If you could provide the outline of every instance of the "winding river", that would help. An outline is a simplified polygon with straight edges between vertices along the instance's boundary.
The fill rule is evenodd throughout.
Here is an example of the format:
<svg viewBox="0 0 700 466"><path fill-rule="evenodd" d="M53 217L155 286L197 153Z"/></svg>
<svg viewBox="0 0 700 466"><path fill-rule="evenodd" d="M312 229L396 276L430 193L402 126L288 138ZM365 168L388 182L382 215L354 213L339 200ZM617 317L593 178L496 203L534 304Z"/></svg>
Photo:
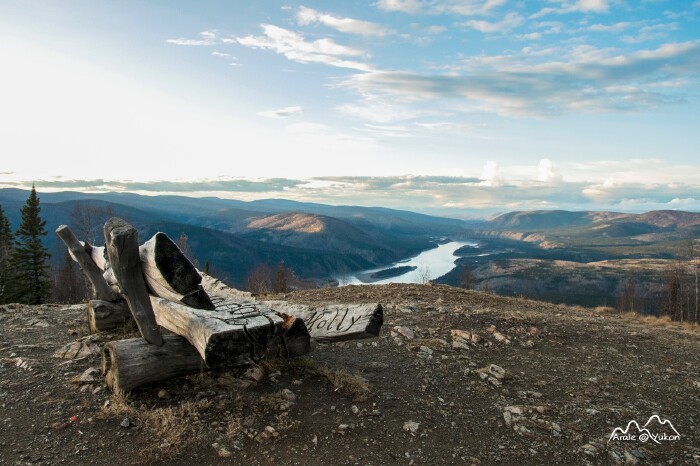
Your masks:
<svg viewBox="0 0 700 466"><path fill-rule="evenodd" d="M448 243L442 244L436 248L425 251L415 256L393 264L377 268L361 271L350 276L336 277L341 285L360 284L418 283L422 282L426 271L428 271L430 279L436 279L452 270L455 266L454 262L457 258L453 253L464 245L476 246L477 242L453 241ZM366 277L372 273L398 266L413 266L417 267L415 270L409 271L401 275L385 279L370 282L365 278L364 282L359 277Z"/></svg>

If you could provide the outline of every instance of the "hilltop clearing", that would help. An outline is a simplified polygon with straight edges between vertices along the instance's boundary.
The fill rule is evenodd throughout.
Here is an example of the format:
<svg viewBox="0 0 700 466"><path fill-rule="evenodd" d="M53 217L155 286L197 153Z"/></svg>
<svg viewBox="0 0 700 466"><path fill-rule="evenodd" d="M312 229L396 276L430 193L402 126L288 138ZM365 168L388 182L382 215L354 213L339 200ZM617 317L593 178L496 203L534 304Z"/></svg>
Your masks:
<svg viewBox="0 0 700 466"><path fill-rule="evenodd" d="M503 297L444 286L387 285L357 286L299 292L272 297L297 303L382 302L385 310L385 324L379 339L317 346L308 358L223 374L204 373L140 389L124 400L113 397L103 386L100 374L88 369L99 366L98 348L108 340L124 338L128 331L87 336L84 306L5 306L0 308L0 401L3 413L0 434L0 464L112 464L117 457L126 464L375 464L697 464L700 459L700 418L700 341L697 329L660 320ZM672 422L681 440L656 442L608 440L614 429L635 420L642 426L654 413ZM83 348L76 360L53 357L64 345L77 341L71 352ZM71 357L63 349L57 356Z"/></svg>

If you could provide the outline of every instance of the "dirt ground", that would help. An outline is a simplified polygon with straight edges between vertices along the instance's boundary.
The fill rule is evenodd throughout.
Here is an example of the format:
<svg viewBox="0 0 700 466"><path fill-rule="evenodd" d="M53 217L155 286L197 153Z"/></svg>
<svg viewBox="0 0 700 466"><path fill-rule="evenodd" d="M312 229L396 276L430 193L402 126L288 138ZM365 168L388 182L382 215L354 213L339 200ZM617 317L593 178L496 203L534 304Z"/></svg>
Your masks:
<svg viewBox="0 0 700 466"><path fill-rule="evenodd" d="M113 396L101 381L99 349L106 341L133 336L133 329L88 335L84 305L0 306L0 464L166 464L170 465L259 464L291 465L474 464L532 465L537 464L700 464L700 332L687 326L618 314L604 309L586 310L439 286L417 285L348 286L292 293L280 298L299 303L343 302L348 303L378 302L384 305L385 323L379 338L316 346L308 357L222 373L203 373L138 389L125 398ZM609 441L612 432L634 420L643 428L649 419L649 440L633 427L634 439Z"/></svg>

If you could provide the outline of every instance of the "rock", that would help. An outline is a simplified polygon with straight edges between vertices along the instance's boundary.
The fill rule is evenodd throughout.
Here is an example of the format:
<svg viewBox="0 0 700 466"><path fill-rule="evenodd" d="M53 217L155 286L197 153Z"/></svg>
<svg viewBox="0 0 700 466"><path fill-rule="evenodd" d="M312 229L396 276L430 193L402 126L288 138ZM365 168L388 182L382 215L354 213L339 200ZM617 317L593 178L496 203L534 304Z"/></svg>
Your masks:
<svg viewBox="0 0 700 466"><path fill-rule="evenodd" d="M538 328L534 326L530 326L527 333L533 337L538 335L539 333L539 332Z"/></svg>
<svg viewBox="0 0 700 466"><path fill-rule="evenodd" d="M265 370L261 367L257 365L254 365L247 370L244 374L243 377L256 382L260 382L265 376Z"/></svg>
<svg viewBox="0 0 700 466"><path fill-rule="evenodd" d="M522 408L518 406L505 406L504 411L520 416L524 413L523 408Z"/></svg>
<svg viewBox="0 0 700 466"><path fill-rule="evenodd" d="M356 405L352 405L351 407L351 411L353 414L357 414L361 411L359 409Z"/></svg>
<svg viewBox="0 0 700 466"><path fill-rule="evenodd" d="M127 417L122 420L120 424L120 427L124 428L128 428L131 426L131 422L129 418Z"/></svg>
<svg viewBox="0 0 700 466"><path fill-rule="evenodd" d="M230 450L226 447L217 443L213 443L212 446L217 452L217 453L220 457L227 458L231 456L232 456L232 454Z"/></svg>
<svg viewBox="0 0 700 466"><path fill-rule="evenodd" d="M497 386L500 386L502 382L506 377L506 370L499 366L494 364L490 364L490 365L483 368L477 370L476 372L479 373L481 378L484 379L488 378L491 383Z"/></svg>
<svg viewBox="0 0 700 466"><path fill-rule="evenodd" d="M93 374L99 374L100 370L95 367L90 367L77 377L72 380L73 383L90 383L97 382L97 380Z"/></svg>
<svg viewBox="0 0 700 466"><path fill-rule="evenodd" d="M470 346L465 340L457 339L452 341L452 348L469 350Z"/></svg>
<svg viewBox="0 0 700 466"><path fill-rule="evenodd" d="M639 460L633 455L628 451L625 451L624 454L625 464L634 465L638 464Z"/></svg>
<svg viewBox="0 0 700 466"><path fill-rule="evenodd" d="M293 402L296 401L296 396L293 391L292 391L289 389L283 389L281 393L287 401Z"/></svg>
<svg viewBox="0 0 700 466"><path fill-rule="evenodd" d="M508 411L504 411L503 414L503 416L506 427L511 427L512 423L512 414L509 412Z"/></svg>
<svg viewBox="0 0 700 466"><path fill-rule="evenodd" d="M413 421L406 421L403 426L403 430L409 432L409 433L414 434L418 431L420 423Z"/></svg>
<svg viewBox="0 0 700 466"><path fill-rule="evenodd" d="M76 341L65 345L54 353L52 357L64 359L76 359L95 355L100 353L100 349L96 345L86 342Z"/></svg>
<svg viewBox="0 0 700 466"><path fill-rule="evenodd" d="M593 445L589 443L582 446L581 449L584 453L588 455L595 456L598 452L597 448Z"/></svg>
<svg viewBox="0 0 700 466"><path fill-rule="evenodd" d="M493 335L494 339L495 339L499 342L506 343L504 344L509 344L511 343L509 339L504 335L501 333L497 331L494 331L492 335Z"/></svg>
<svg viewBox="0 0 700 466"><path fill-rule="evenodd" d="M393 337L397 336L401 336L407 340L411 340L415 338L415 334L414 333L410 328L403 326L395 326L391 331L391 336Z"/></svg>
<svg viewBox="0 0 700 466"><path fill-rule="evenodd" d="M158 395L157 395L159 399L166 399L166 400L171 398L171 396L165 389L161 389L158 393Z"/></svg>

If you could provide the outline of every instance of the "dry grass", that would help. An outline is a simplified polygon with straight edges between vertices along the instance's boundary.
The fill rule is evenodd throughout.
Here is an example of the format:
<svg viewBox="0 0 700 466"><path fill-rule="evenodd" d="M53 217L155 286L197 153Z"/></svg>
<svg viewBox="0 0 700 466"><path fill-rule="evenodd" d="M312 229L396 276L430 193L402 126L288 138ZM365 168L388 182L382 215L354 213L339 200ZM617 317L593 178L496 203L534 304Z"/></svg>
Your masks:
<svg viewBox="0 0 700 466"><path fill-rule="evenodd" d="M320 364L316 361L308 357L304 357L293 360L294 365L307 371L318 375L324 377L334 386L337 391L353 397L357 401L365 401L371 392L371 387L368 381L358 374L353 374L342 368L331 368Z"/></svg>
<svg viewBox="0 0 700 466"><path fill-rule="evenodd" d="M202 434L202 427L199 409L206 409L209 405L204 405L200 402L194 402L188 401L172 406L150 409L138 409L130 404L128 398L115 395L112 399L110 405L102 408L100 418L118 418L127 417L133 423L140 424L149 432L158 439L158 443L149 451L143 453L148 456L145 461L174 456L188 446L200 439Z"/></svg>
<svg viewBox="0 0 700 466"><path fill-rule="evenodd" d="M643 323L650 326L673 330L681 331L685 333L700 334L700 325L692 323L675 321L666 315L661 316L645 315L641 315L634 312L625 312L620 314L621 318L626 321L637 322Z"/></svg>

